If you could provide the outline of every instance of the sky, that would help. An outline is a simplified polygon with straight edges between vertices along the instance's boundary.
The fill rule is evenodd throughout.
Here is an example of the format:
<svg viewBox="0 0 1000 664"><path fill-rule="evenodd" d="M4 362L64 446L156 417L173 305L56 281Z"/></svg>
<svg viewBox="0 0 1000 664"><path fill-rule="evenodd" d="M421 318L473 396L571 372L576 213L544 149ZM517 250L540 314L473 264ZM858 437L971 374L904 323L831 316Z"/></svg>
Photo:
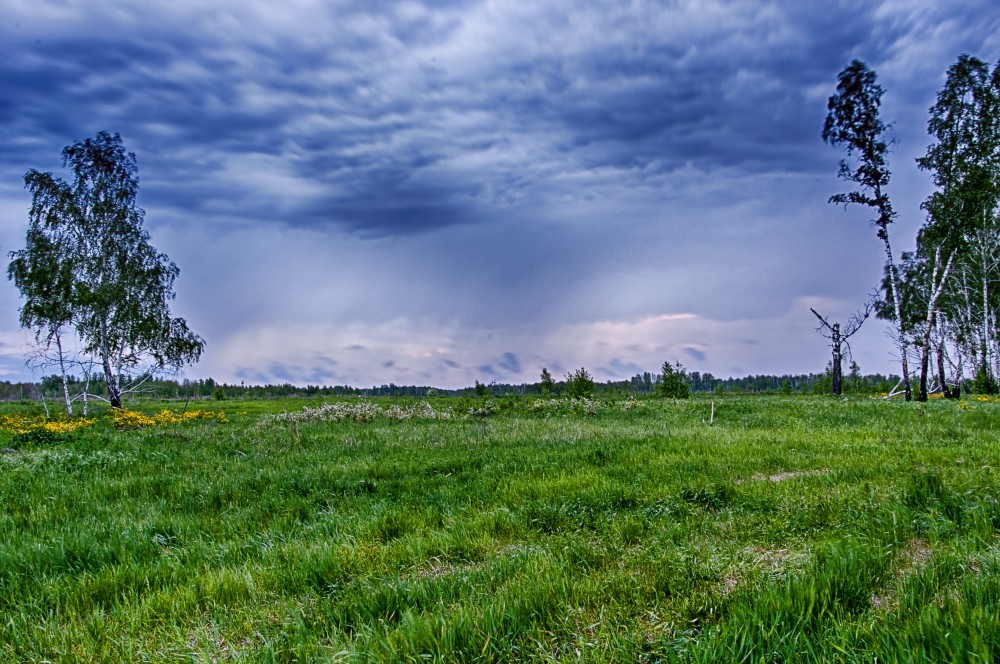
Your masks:
<svg viewBox="0 0 1000 664"><path fill-rule="evenodd" d="M118 132L138 160L141 204L152 243L181 268L171 310L207 341L202 360L184 370L181 378L253 383L468 386L475 382L536 382L543 366L557 378L583 366L599 381L623 379L669 362L718 376L822 372L831 355L810 308L845 323L877 286L885 259L866 210L828 205L827 198L849 188L835 176L842 153L819 138L839 72L856 57L876 71L885 90L881 114L895 136L889 191L899 215L890 230L897 254L913 246L932 184L914 162L928 147L927 114L950 66L964 52L995 64L1000 57L1000 5L994 0L773 1L485 0L194 1L4 0L0 19L0 252L23 248L30 199L22 178L31 167L69 178L59 158L63 147L103 131ZM0 282L0 380L29 378L23 359L32 335L18 326L19 293L10 281ZM864 373L899 371L885 322L871 319L852 340L853 357Z"/></svg>

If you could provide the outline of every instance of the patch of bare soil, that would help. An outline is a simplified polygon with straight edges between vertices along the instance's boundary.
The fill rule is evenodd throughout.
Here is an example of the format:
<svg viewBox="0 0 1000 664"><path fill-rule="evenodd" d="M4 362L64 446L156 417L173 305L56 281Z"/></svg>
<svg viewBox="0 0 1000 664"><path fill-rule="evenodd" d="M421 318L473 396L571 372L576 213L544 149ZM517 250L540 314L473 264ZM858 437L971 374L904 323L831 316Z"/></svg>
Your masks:
<svg viewBox="0 0 1000 664"><path fill-rule="evenodd" d="M890 587L886 588L882 594L873 594L870 599L873 608L877 610L894 611L898 606L898 599L896 590L899 582L906 577L921 571L929 564L933 557L933 552L927 541L921 538L916 538L908 543L899 553L894 565L894 575L897 583Z"/></svg>
<svg viewBox="0 0 1000 664"><path fill-rule="evenodd" d="M458 563L446 562L436 557L430 557L426 563L419 565L413 567L411 571L418 578L439 578L458 573L466 572L480 568L482 566L469 562L460 562Z"/></svg>
<svg viewBox="0 0 1000 664"><path fill-rule="evenodd" d="M773 483L777 483L803 476L809 476L824 475L830 473L829 469L812 469L814 470L796 471L786 471L773 474L758 474L753 476L747 480L736 480L733 484L741 484L747 481L769 481Z"/></svg>

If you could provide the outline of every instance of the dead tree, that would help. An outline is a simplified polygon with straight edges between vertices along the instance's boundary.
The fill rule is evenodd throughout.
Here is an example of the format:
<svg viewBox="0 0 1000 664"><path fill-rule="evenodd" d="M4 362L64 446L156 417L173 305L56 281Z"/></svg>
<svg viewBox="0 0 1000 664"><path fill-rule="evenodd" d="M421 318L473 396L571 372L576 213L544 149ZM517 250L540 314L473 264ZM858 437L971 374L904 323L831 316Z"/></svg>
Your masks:
<svg viewBox="0 0 1000 664"><path fill-rule="evenodd" d="M860 330L863 323L870 315L874 308L874 296L865 305L863 310L852 315L843 329L840 323L831 323L814 309L809 308L821 323L817 330L821 335L831 341L830 346L832 350L832 394L841 396L843 379L842 372L843 349L846 349L847 353L851 354L850 346L848 339Z"/></svg>

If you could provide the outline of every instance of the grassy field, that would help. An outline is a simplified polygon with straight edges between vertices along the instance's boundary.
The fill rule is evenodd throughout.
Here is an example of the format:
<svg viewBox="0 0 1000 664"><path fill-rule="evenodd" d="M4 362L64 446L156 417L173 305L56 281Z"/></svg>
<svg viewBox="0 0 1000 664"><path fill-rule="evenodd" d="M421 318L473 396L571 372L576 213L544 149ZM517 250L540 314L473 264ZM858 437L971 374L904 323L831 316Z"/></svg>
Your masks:
<svg viewBox="0 0 1000 664"><path fill-rule="evenodd" d="M1000 655L1000 403L973 399L922 404L821 397L723 397L683 401L553 402L360 401L205 402L169 405L173 415L117 419L103 411L79 428L31 423L32 406L3 406L0 470L0 660L65 662L216 661L567 661L610 662L995 661ZM131 407L152 416L165 405L140 403Z"/></svg>

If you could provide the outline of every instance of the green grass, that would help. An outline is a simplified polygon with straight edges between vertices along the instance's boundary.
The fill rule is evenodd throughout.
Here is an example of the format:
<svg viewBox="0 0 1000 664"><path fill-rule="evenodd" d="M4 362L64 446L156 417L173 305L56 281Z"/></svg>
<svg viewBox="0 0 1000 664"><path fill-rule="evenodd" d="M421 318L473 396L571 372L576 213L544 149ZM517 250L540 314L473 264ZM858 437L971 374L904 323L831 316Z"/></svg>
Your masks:
<svg viewBox="0 0 1000 664"><path fill-rule="evenodd" d="M102 415L92 428L48 440L0 435L0 446L19 448L0 456L0 661L117 662L158 661L679 661L995 661L1000 654L1000 404L976 401L917 404L824 398L716 397L714 423L709 400L602 404L593 417L580 404L545 408L508 400L489 416L461 416L478 403L438 399L436 409L453 408L455 418L335 422L273 416L323 402L203 402L187 406L228 412L229 424L214 420L119 431ZM139 404L152 413L164 404Z"/></svg>

